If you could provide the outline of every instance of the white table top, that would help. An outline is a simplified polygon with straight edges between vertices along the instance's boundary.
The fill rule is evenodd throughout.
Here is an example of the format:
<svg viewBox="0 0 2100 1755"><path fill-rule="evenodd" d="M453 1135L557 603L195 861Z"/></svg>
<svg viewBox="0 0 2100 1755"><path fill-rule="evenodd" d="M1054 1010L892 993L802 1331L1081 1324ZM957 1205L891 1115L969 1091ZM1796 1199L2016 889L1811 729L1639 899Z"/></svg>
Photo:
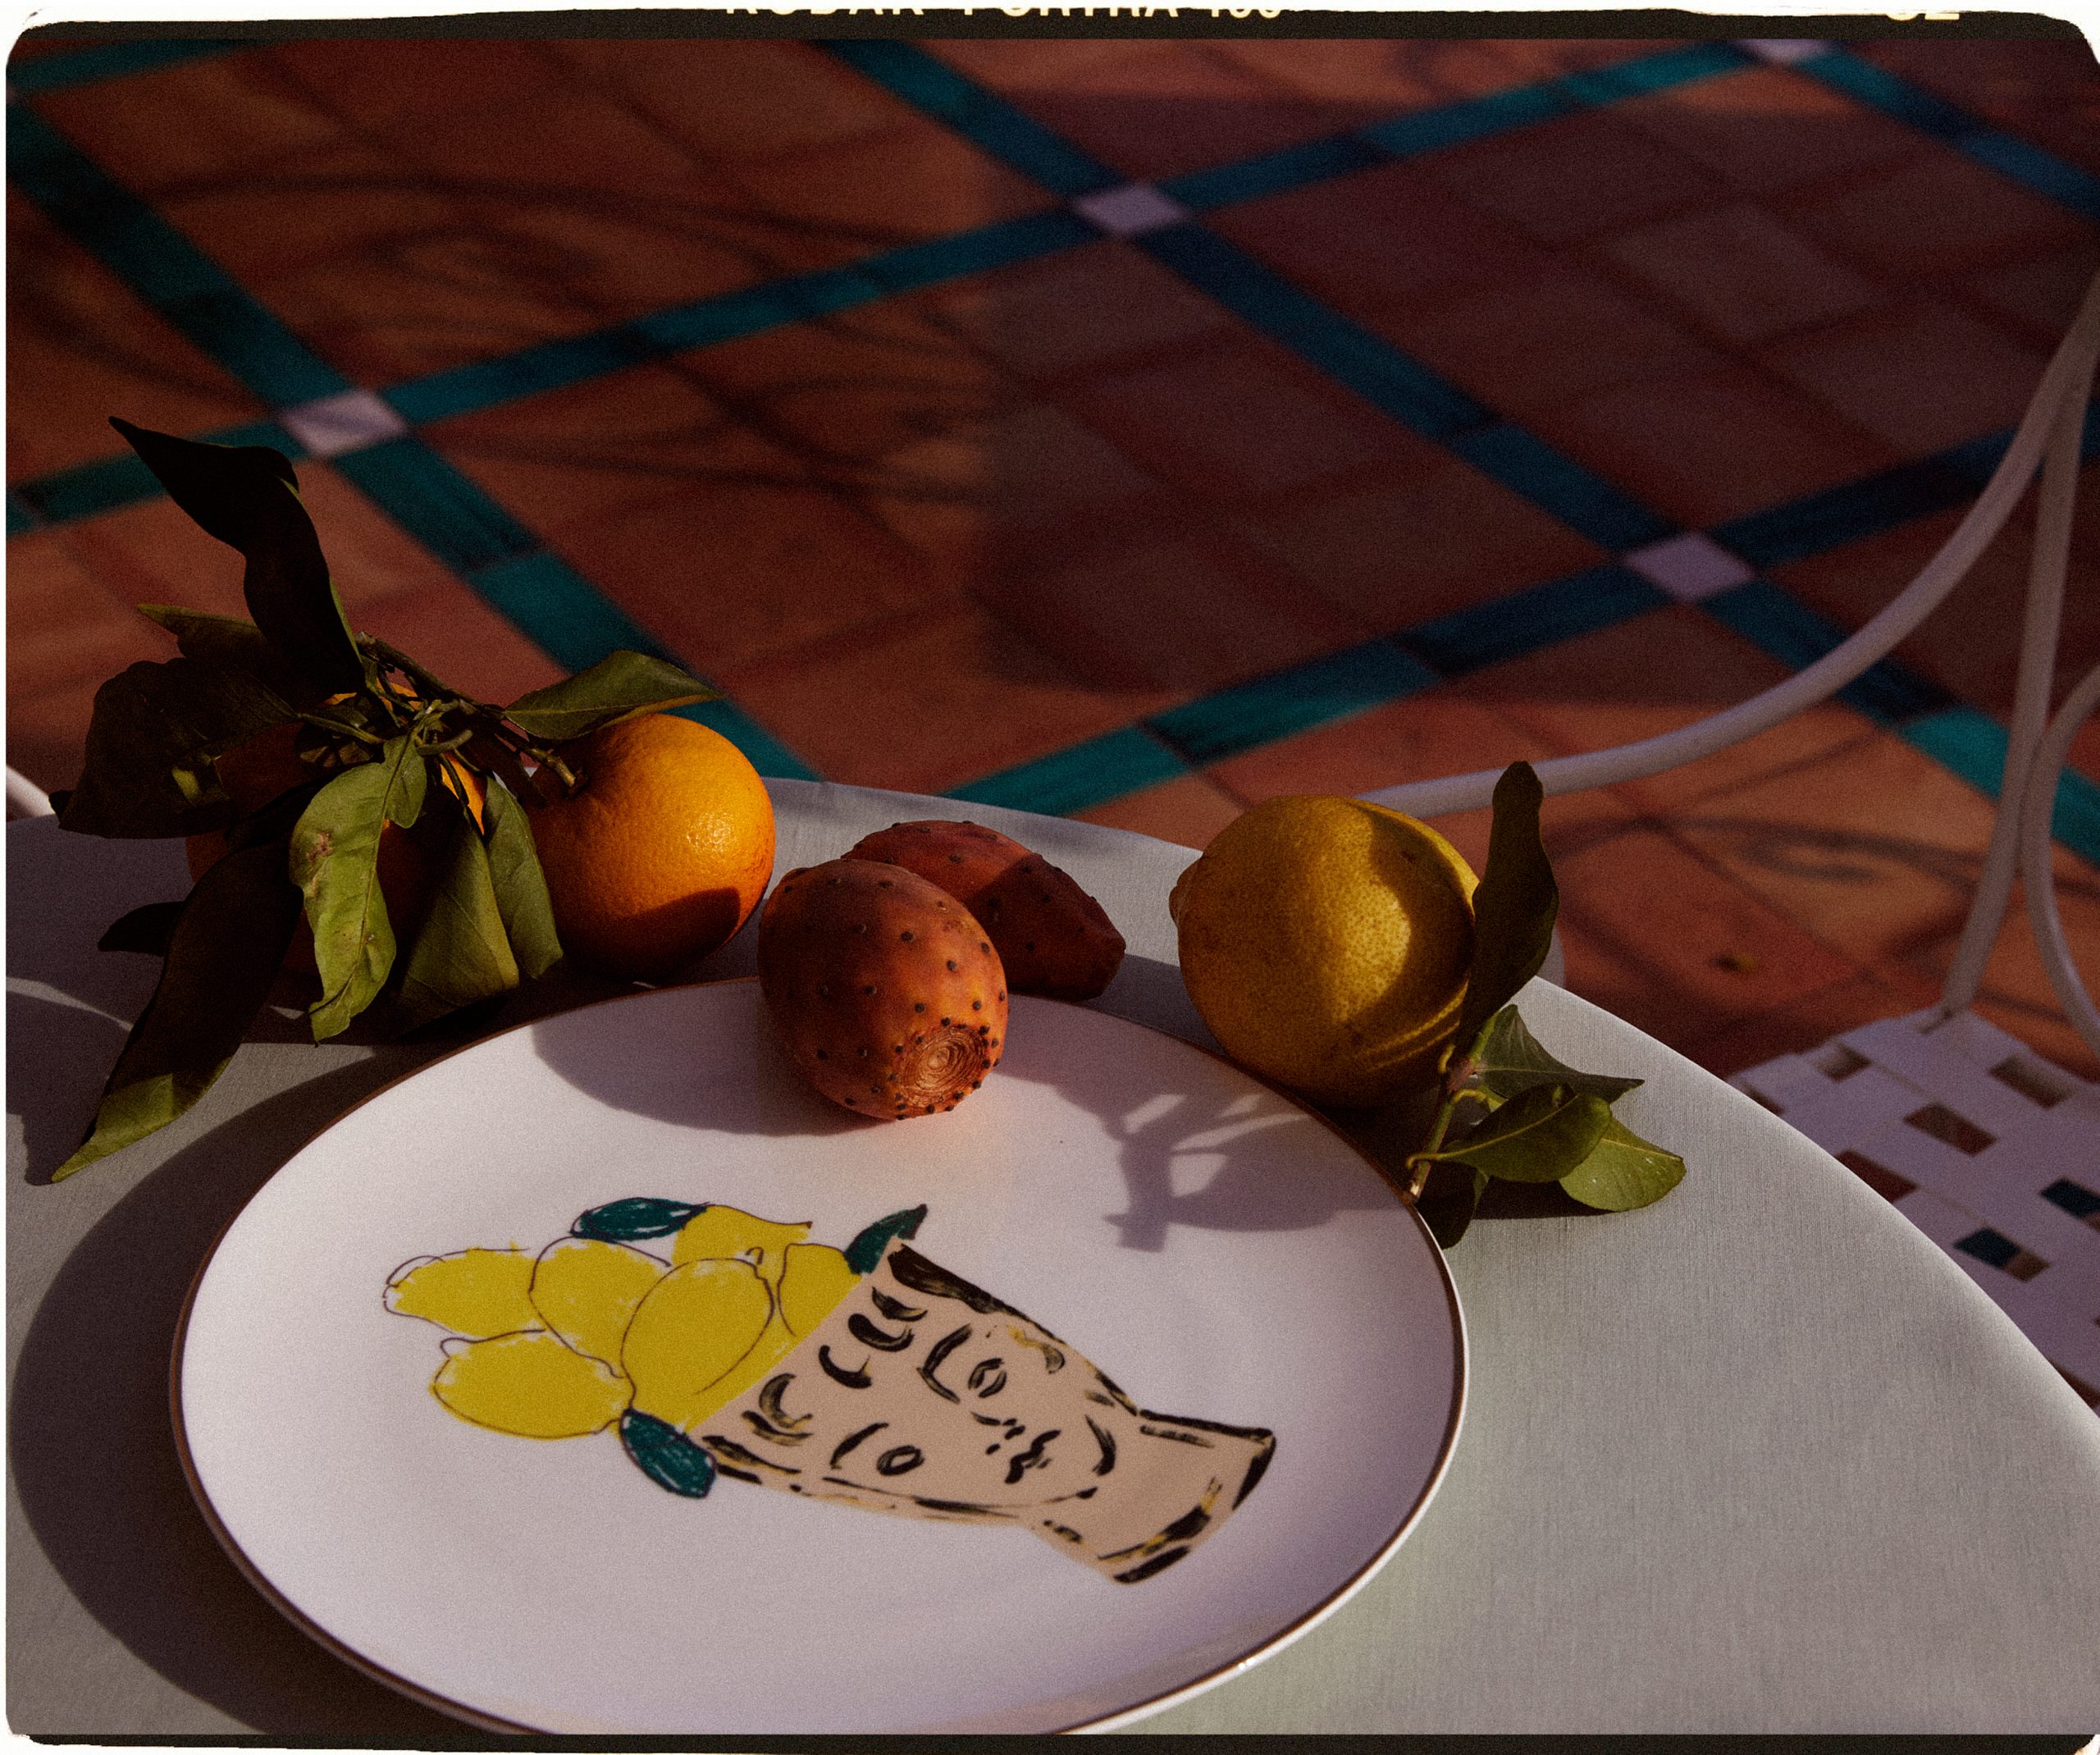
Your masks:
<svg viewBox="0 0 2100 1755"><path fill-rule="evenodd" d="M1687 1158L1687 1181L1658 1206L1628 1215L1482 1217L1451 1255L1472 1352L1468 1411L1453 1466L1428 1514L1381 1574L1330 1620L1276 1656L1139 1728L1171 1732L2088 1732L2100 1719L2100 1423L1970 1281L1856 1179L1749 1099L1585 1001L1536 982L1521 1002L1536 1034L1571 1063L1649 1081L1621 1105L1631 1125ZM167 1372L175 1323L194 1270L249 1194L312 1135L361 1096L454 1044L311 1045L300 1018L268 1015L215 1089L180 1122L62 1185L39 1186L77 1138L158 963L92 947L125 907L181 894L187 880L173 843L96 843L43 820L9 825L8 1718L17 1734L100 1737L263 1733L349 1744L455 1735L461 1728L359 1675L308 1641L241 1581L191 1504L169 1430ZM1208 1044L1180 984L1165 897L1188 849L1066 820L841 787L775 781L782 870L835 857L868 830L906 817L966 814L1025 839L1102 900L1130 947L1102 1008ZM514 1000L504 1023L609 990L557 980ZM749 930L692 975L741 974L752 963Z"/></svg>

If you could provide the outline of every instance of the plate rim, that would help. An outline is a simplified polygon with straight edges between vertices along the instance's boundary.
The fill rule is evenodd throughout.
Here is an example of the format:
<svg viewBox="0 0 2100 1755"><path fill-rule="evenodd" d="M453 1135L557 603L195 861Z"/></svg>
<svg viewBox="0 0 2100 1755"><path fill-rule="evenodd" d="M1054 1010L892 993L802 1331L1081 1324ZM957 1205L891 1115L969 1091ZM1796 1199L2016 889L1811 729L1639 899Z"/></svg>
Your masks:
<svg viewBox="0 0 2100 1755"><path fill-rule="evenodd" d="M1275 1656L1341 1609L1381 1571L1425 1515L1449 1470L1463 1424L1471 1378L1470 1343L1463 1307L1446 1255L1418 1209L1371 1154L1302 1097L1209 1047L1132 1018L1086 1004L1029 994L1030 999L1104 1017L1192 1050L1268 1090L1306 1114L1365 1164L1415 1225L1435 1266L1453 1325L1454 1384L1442 1442L1427 1480L1392 1533L1359 1567L1326 1596L1250 1650L1159 1695L1034 1734L1097 1734L1126 1727L1204 1693ZM167 1374L170 1413L178 1462L194 1502L217 1542L244 1579L276 1610L331 1655L370 1678L445 1716L483 1730L510 1734L545 1735L535 1726L502 1719L397 1675L318 1625L268 1579L227 1529L202 1483L190 1450L182 1405L183 1367L191 1319L199 1290L227 1236L258 1198L290 1165L353 1114L437 1066L502 1037L559 1018L668 993L758 985L755 973L672 984L604 997L480 1035L395 1076L336 1113L296 1146L247 1196L217 1232L191 1276L176 1324Z"/></svg>

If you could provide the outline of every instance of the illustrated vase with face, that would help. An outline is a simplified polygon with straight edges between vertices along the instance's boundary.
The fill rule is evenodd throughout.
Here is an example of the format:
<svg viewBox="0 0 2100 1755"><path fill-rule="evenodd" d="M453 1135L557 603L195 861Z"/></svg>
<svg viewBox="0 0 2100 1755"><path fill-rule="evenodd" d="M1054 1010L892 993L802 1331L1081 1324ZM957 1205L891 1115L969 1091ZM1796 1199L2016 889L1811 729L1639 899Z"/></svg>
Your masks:
<svg viewBox="0 0 2100 1755"><path fill-rule="evenodd" d="M895 1515L1023 1528L1121 1584L1156 1577L1213 1536L1259 1481L1275 1449L1269 1431L1144 1410L1094 1365L1035 1321L910 1248L924 1207L870 1225L843 1251L802 1241L806 1226L783 1226L724 1207L633 1200L595 1209L540 1255L476 1250L406 1264L389 1280L388 1307L451 1328L448 1360L431 1387L459 1417L532 1437L567 1437L616 1426L631 1457L661 1486L701 1497L718 1476ZM505 1276L523 1284L523 1305L487 1289ZM467 1311L470 1266L489 1308ZM646 1245L672 1238L669 1262Z"/></svg>

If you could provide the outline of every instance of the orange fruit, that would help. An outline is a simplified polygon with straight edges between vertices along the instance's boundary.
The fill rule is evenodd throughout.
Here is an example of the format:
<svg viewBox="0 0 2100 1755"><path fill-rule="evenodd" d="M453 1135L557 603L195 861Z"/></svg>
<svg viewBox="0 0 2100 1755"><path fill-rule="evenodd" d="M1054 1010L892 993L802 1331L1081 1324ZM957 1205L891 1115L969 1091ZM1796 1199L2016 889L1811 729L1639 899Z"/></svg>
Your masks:
<svg viewBox="0 0 2100 1755"><path fill-rule="evenodd" d="M531 812L529 818L563 947L580 962L625 978L656 980L728 940L756 907L771 876L775 846L773 810L764 782L740 750L719 734L685 718L657 713L611 724L562 747L562 760L580 775L579 790Z"/></svg>
<svg viewBox="0 0 2100 1755"><path fill-rule="evenodd" d="M295 747L299 735L305 728L301 721L290 720L265 727L218 756L213 765L219 783L243 816L258 811L285 791L317 778L319 770L299 760Z"/></svg>

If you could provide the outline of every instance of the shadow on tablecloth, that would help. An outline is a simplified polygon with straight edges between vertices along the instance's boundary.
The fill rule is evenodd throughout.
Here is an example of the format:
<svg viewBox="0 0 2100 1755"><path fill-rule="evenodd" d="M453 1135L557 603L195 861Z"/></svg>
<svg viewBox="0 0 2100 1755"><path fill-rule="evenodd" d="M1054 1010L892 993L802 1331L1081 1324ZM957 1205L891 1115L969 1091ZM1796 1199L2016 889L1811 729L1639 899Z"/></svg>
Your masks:
<svg viewBox="0 0 2100 1755"><path fill-rule="evenodd" d="M194 1275L222 1230L254 1191L317 1128L384 1079L370 1062L340 1069L255 1107L176 1154L102 1219L66 1259L30 1328L11 1389L9 1455L24 1512L47 1556L85 1609L144 1661L183 1689L263 1732L363 1745L379 1739L456 1745L478 1734L371 1680L306 1638L249 1584L217 1544L191 1497L177 1454L170 1416L169 1368L177 1323ZM16 1722L16 1731L34 1735L44 1727Z"/></svg>

